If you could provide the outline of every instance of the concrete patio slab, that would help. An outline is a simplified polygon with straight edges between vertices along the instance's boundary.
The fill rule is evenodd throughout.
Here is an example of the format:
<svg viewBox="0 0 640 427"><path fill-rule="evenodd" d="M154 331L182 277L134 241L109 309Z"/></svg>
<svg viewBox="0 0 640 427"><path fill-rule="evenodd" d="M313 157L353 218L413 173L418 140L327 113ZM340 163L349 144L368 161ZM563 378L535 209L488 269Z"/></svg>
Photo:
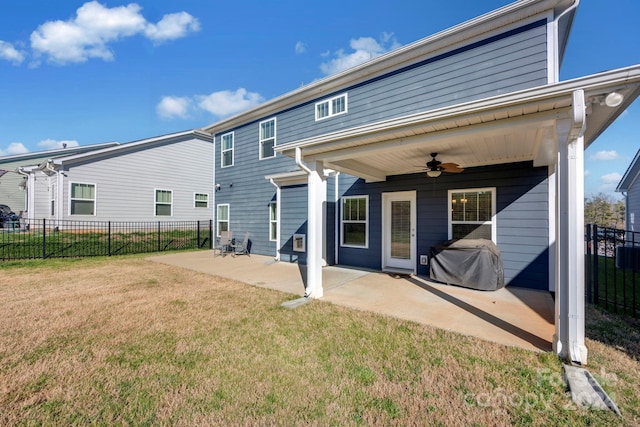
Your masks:
<svg viewBox="0 0 640 427"><path fill-rule="evenodd" d="M510 287L494 291L480 291L436 283L423 277L391 275L379 272L334 266L323 267L324 300L335 304L360 310L369 311L449 330L506 345L541 351L550 351L553 333L554 304L549 292ZM237 280L251 285L273 289L292 294L298 297L304 295L305 268L289 262L276 262L273 258L257 255L230 257L213 257L213 251L197 251L147 257L152 261Z"/></svg>

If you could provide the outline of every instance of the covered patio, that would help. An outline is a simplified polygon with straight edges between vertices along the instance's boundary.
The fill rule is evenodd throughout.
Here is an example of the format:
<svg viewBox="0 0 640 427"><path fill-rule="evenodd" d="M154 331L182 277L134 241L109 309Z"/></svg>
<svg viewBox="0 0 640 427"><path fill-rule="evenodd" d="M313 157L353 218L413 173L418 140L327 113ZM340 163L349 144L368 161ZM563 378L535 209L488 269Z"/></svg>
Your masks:
<svg viewBox="0 0 640 427"><path fill-rule="evenodd" d="M534 167L548 167L548 289L555 292L553 348L561 358L580 364L587 364L587 350L584 344L584 238L583 203L584 199L583 166L584 150L640 95L640 66L634 66L558 83L552 82L543 86L410 115L284 144L274 148L279 152L294 157L299 168L307 174L308 200L306 296L323 299L325 291L323 249L324 237L322 208L327 199L325 180L329 169L361 178L367 182L381 182L392 176L415 174L425 170L415 163L417 159L429 160L431 153L438 153L442 162L456 163L464 168L531 161Z"/></svg>
<svg viewBox="0 0 640 427"><path fill-rule="evenodd" d="M480 291L441 284L416 276L402 276L335 266L323 267L324 300L337 305L412 321L506 345L537 351L551 351L554 330L553 317L554 308L551 296L548 292L509 287L494 291ZM305 270L293 263L275 261L270 257L255 255L239 257L214 257L212 251L199 251L148 257L152 261L237 280L255 286L278 290L292 295L292 299L305 293Z"/></svg>

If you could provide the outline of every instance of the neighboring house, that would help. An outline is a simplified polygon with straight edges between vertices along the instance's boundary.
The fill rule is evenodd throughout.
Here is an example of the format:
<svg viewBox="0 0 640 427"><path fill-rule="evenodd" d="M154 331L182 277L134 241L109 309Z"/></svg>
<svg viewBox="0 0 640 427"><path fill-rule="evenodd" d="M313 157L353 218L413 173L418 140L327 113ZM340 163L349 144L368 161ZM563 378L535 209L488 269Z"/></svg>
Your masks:
<svg viewBox="0 0 640 427"><path fill-rule="evenodd" d="M634 232L640 232L640 150L639 150L621 180L616 189L617 192L621 192L625 197L626 225L626 230Z"/></svg>
<svg viewBox="0 0 640 427"><path fill-rule="evenodd" d="M62 148L58 149L14 155L0 156L0 171L7 171L4 175L0 176L0 204L4 204L9 205L16 214L22 214L25 218L29 207L27 206L28 197L25 182L25 175L19 172L19 168L24 166L37 165L49 158L66 155L78 154L114 146L119 144L115 142L106 143L82 146ZM45 182L44 178L38 185Z"/></svg>
<svg viewBox="0 0 640 427"><path fill-rule="evenodd" d="M501 250L507 285L555 291L557 321L554 347L561 356L585 364L587 353L584 343L584 295L583 152L640 93L640 65L559 83L559 70L578 2L574 0L522 0L401 48L363 64L305 86L242 113L202 128L213 135L215 145L216 231L251 232L252 252L306 264L306 296L322 298L322 265L335 264L428 276L429 248L448 239L471 236L492 239ZM426 165L432 152L440 162L458 164L466 170L452 175L435 166L426 177Z"/></svg>
<svg viewBox="0 0 640 427"><path fill-rule="evenodd" d="M90 152L46 159L37 166L25 167L20 170L28 175L27 186L31 199L29 204L35 208L28 212L27 220L133 221L167 221L210 220L212 216L213 171L211 165L213 154L211 135L195 130L176 133L118 145ZM47 185L38 185L44 175Z"/></svg>

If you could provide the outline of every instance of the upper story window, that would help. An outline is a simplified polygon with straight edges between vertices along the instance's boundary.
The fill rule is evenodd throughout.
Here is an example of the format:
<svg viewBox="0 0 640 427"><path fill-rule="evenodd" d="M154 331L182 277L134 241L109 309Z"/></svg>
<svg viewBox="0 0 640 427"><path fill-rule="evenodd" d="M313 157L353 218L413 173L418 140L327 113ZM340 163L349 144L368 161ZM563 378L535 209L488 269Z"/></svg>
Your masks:
<svg viewBox="0 0 640 427"><path fill-rule="evenodd" d="M234 160L234 134L235 133L232 132L222 135L221 140L221 168L233 166Z"/></svg>
<svg viewBox="0 0 640 427"><path fill-rule="evenodd" d="M95 184L75 183L71 183L70 212L71 215L95 215ZM55 210L52 206L52 212Z"/></svg>
<svg viewBox="0 0 640 427"><path fill-rule="evenodd" d="M276 145L276 118L271 119L260 122L259 127L259 144L260 154L259 158L263 159L275 157L275 153L274 148Z"/></svg>
<svg viewBox="0 0 640 427"><path fill-rule="evenodd" d="M336 115L343 114L347 112L347 93L319 102L315 104L315 117L316 121L328 118Z"/></svg>
<svg viewBox="0 0 640 427"><path fill-rule="evenodd" d="M450 214L449 223L449 239L486 239L496 241L496 217L495 187L491 188L486 188L459 190L449 190L449 210Z"/></svg>

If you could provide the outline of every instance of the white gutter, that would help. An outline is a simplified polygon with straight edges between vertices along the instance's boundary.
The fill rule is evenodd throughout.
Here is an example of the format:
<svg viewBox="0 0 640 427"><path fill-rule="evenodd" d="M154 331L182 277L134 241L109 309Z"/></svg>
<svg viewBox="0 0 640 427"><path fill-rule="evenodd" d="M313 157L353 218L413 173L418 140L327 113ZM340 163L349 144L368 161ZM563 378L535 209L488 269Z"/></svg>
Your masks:
<svg viewBox="0 0 640 427"><path fill-rule="evenodd" d="M277 184L273 178L269 178L270 183L276 188L276 214L277 218L276 225L276 255L274 259L277 261L280 261L281 255L280 251L281 247L280 222L281 224L281 187Z"/></svg>

